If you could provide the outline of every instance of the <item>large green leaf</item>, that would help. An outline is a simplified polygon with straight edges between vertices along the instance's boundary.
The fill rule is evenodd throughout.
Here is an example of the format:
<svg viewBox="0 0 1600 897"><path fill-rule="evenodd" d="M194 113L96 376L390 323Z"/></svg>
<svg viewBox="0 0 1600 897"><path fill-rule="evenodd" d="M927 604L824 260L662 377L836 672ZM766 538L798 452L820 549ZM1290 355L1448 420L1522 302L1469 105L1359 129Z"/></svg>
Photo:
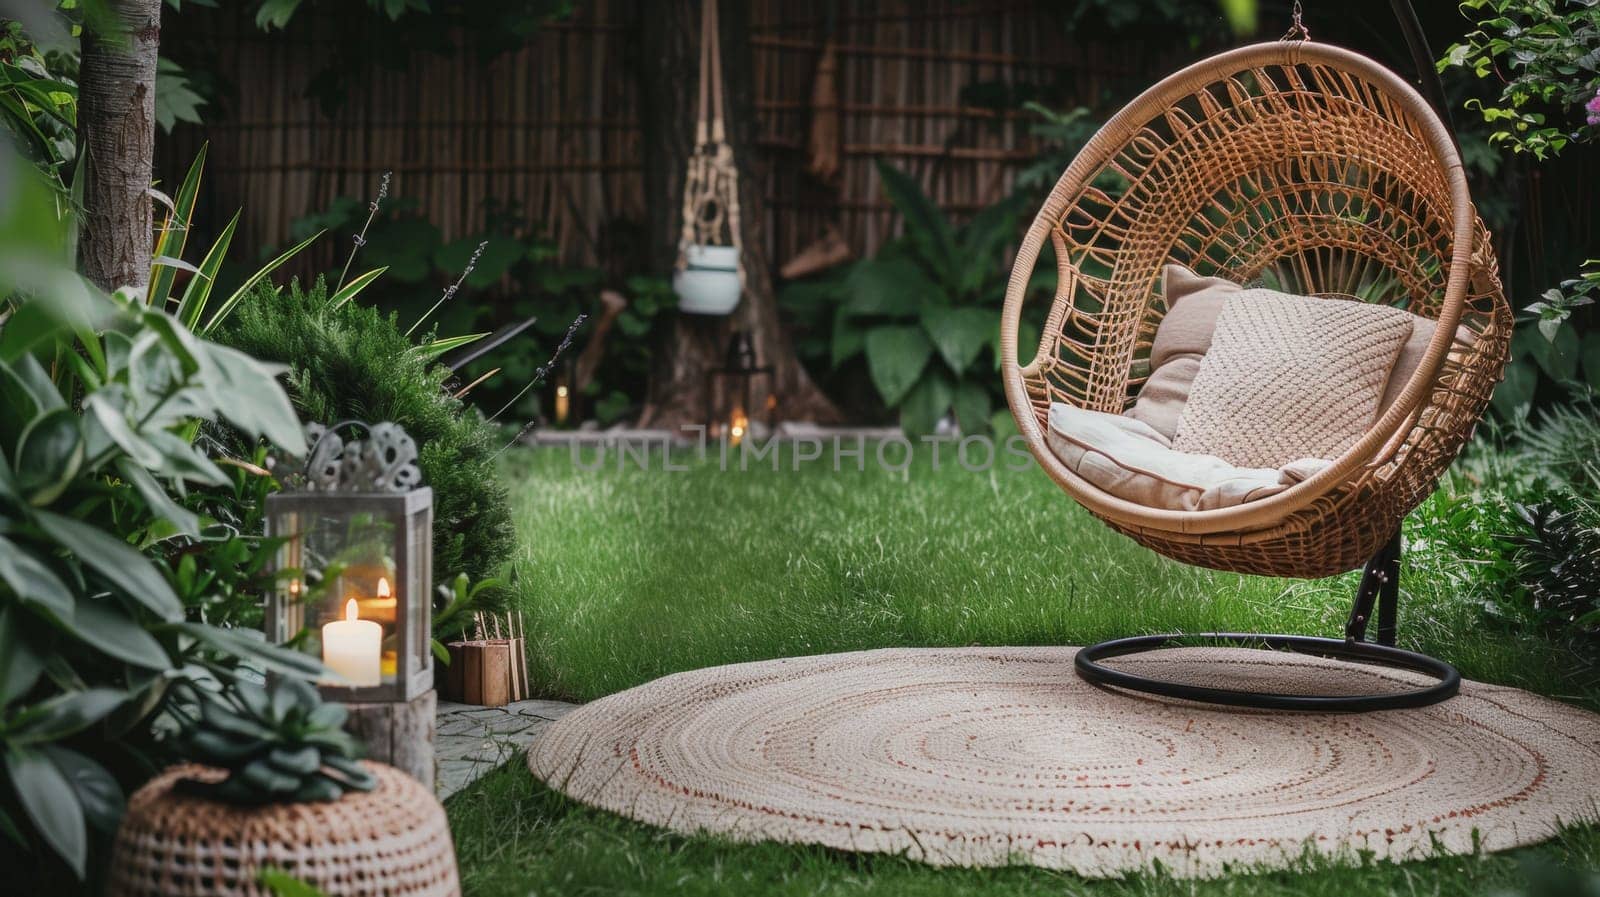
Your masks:
<svg viewBox="0 0 1600 897"><path fill-rule="evenodd" d="M442 246L434 253L434 264L442 271L459 276L475 252L479 255L471 273L466 276L463 286L476 289L483 289L494 285L509 272L514 264L526 256L527 248L522 241L503 235L493 235L484 240L474 236L462 238ZM482 251L477 250L481 242Z"/></svg>
<svg viewBox="0 0 1600 897"><path fill-rule="evenodd" d="M1530 404L1538 381L1538 372L1533 362L1527 359L1517 359L1506 366L1503 380L1495 387L1491 400L1492 406L1504 417L1514 417L1526 411Z"/></svg>
<svg viewBox="0 0 1600 897"><path fill-rule="evenodd" d="M283 366L266 364L242 352L213 343L202 343L216 369L210 391L216 407L221 415L252 437L263 436L292 455L303 455L306 450L302 429L285 392L275 381L276 375L284 370Z"/></svg>
<svg viewBox="0 0 1600 897"><path fill-rule="evenodd" d="M954 308L932 307L924 309L921 318L922 324L944 361L957 376L964 373L990 341L999 326L999 313L992 309L967 306Z"/></svg>
<svg viewBox="0 0 1600 897"><path fill-rule="evenodd" d="M914 438L932 434L941 418L950 410L954 395L954 387L947 374L939 370L933 370L921 378L906 397L900 408L901 427L907 436Z"/></svg>
<svg viewBox="0 0 1600 897"><path fill-rule="evenodd" d="M831 365L835 370L864 350L865 338L868 328L848 315L842 307L835 312L832 329L831 352Z"/></svg>
<svg viewBox="0 0 1600 897"><path fill-rule="evenodd" d="M173 316L163 311L152 310L145 313L141 320L147 332L155 334L161 343L178 363L185 376L208 370L209 361L202 350L203 342ZM136 339L134 351L138 351L139 347Z"/></svg>
<svg viewBox="0 0 1600 897"><path fill-rule="evenodd" d="M20 600L44 610L62 620L68 620L73 616L75 599L73 594L47 566L19 545L0 535L0 580L10 587Z"/></svg>
<svg viewBox="0 0 1600 897"><path fill-rule="evenodd" d="M216 486L227 486L231 481L215 464L190 442L172 433L162 430L153 430L146 433L146 439L162 453L162 464L153 471L159 475Z"/></svg>
<svg viewBox="0 0 1600 897"><path fill-rule="evenodd" d="M992 279L1005 276L1002 253L1005 247L1016 239L1018 219L1023 209L1027 194L1015 193L979 211L961 231L961 249L954 260L958 290L964 296L974 296Z"/></svg>
<svg viewBox="0 0 1600 897"><path fill-rule="evenodd" d="M196 537L200 535L201 526L198 515L179 505L147 469L129 458L121 458L116 464L117 470L138 492L153 513L172 524L175 533Z"/></svg>
<svg viewBox="0 0 1600 897"><path fill-rule="evenodd" d="M26 500L37 506L46 505L57 498L68 486L83 464L86 451L79 416L68 408L57 408L34 418L22 432L15 461L16 488Z"/></svg>
<svg viewBox="0 0 1600 897"><path fill-rule="evenodd" d="M0 360L9 361L20 357L56 338L62 333L60 322L46 307L46 303L36 300L25 304L5 318L4 327L0 327ZM4 264L6 260L0 258L0 264Z"/></svg>
<svg viewBox="0 0 1600 897"><path fill-rule="evenodd" d="M152 563L122 539L88 524L60 514L38 510L33 517L43 531L69 550L84 564L94 570L121 592L147 608L163 620L174 621L182 618L183 608L169 584Z"/></svg>
<svg viewBox="0 0 1600 897"><path fill-rule="evenodd" d="M60 740L82 731L105 717L127 700L128 694L120 689L97 687L56 695L27 707L9 719L6 731L6 742L13 745L34 745Z"/></svg>
<svg viewBox="0 0 1600 897"><path fill-rule="evenodd" d="M989 426L998 448L1003 450L1010 437L1016 435L1020 432L1015 419L1008 407L1003 407L993 412L989 422Z"/></svg>
<svg viewBox="0 0 1600 897"><path fill-rule="evenodd" d="M71 784L56 766L41 752L24 748L7 748L4 753L5 765L11 785L24 811L47 844L63 859L79 878L84 876L87 848L87 835L83 809Z"/></svg>
<svg viewBox="0 0 1600 897"><path fill-rule="evenodd" d="M172 631L179 632L233 657L249 660L269 672L302 679L319 677L326 672L321 662L313 656L276 645L236 630L229 630L201 623L179 622L160 627L160 631Z"/></svg>
<svg viewBox="0 0 1600 897"><path fill-rule="evenodd" d="M1600 331L1591 331L1583 337L1580 354L1582 370L1590 388L1600 392Z"/></svg>
<svg viewBox="0 0 1600 897"><path fill-rule="evenodd" d="M1021 318L1018 323L1017 360L1020 365L1027 365L1037 353L1041 336L1041 329L1036 323L1026 318ZM991 347L995 369L1000 370L1002 363L1002 353L1000 343L1000 332L997 326L991 335Z"/></svg>
<svg viewBox="0 0 1600 897"><path fill-rule="evenodd" d="M934 270L943 273L949 272L956 260L956 246L951 228L943 213L910 175L879 159L876 165L886 194L905 221L906 235L917 248L924 261Z"/></svg>
<svg viewBox="0 0 1600 897"><path fill-rule="evenodd" d="M72 619L63 623L66 630L79 640L113 658L145 669L164 670L171 668L172 662L161 643L109 599L85 597L77 602Z"/></svg>
<svg viewBox="0 0 1600 897"><path fill-rule="evenodd" d="M952 402L958 424L963 434L968 435L982 434L990 429L989 421L992 407L991 397L988 389L980 383L972 380L966 380L957 385Z"/></svg>
<svg viewBox="0 0 1600 897"><path fill-rule="evenodd" d="M432 256L440 241L439 227L416 215L386 219L374 226L360 252L367 263L390 269L386 276L389 280L407 284L420 284L433 273Z"/></svg>
<svg viewBox="0 0 1600 897"><path fill-rule="evenodd" d="M0 362L0 390L4 390L13 412L25 420L32 420L38 413L66 407L66 402L38 360L33 355L23 355L10 363ZM19 400L27 400L25 405Z"/></svg>
<svg viewBox="0 0 1600 897"><path fill-rule="evenodd" d="M43 669L43 660L30 644L20 621L20 612L12 606L0 607L0 711L19 697L29 691L37 681Z"/></svg>
<svg viewBox="0 0 1600 897"><path fill-rule="evenodd" d="M100 390L89 396L85 403L95 425L99 427L107 438L137 463L146 467L158 467L164 462L161 453L134 429L134 424L129 421L123 410L123 402L119 401L120 384Z"/></svg>
<svg viewBox="0 0 1600 897"><path fill-rule="evenodd" d="M47 745L40 748L72 787L82 807L88 824L97 830L109 834L114 833L125 811L125 802L120 785L100 764L76 751L55 745Z"/></svg>
<svg viewBox="0 0 1600 897"><path fill-rule="evenodd" d="M903 318L914 318L924 305L944 298L938 287L913 260L902 257L868 260L857 263L845 280L843 291L846 298L842 310L845 315Z"/></svg>
<svg viewBox="0 0 1600 897"><path fill-rule="evenodd" d="M1547 340L1535 327L1525 327L1518 330L1513 339L1512 349L1514 358L1531 357L1546 374L1557 381L1565 382L1576 378L1580 349L1579 337L1573 327L1562 327L1553 340Z"/></svg>
<svg viewBox="0 0 1600 897"><path fill-rule="evenodd" d="M147 428L158 418L171 418L168 408L184 389L184 384L192 378L192 374L186 374L181 356L170 351L160 333L149 328L140 334L131 350L126 369L126 388L129 401L121 405L128 416L138 421L140 430ZM201 417L212 417L211 408L199 409ZM121 388L121 384L112 383L98 392ZM175 332L183 330L172 321ZM186 397L193 397L196 391L190 390Z"/></svg>
<svg viewBox="0 0 1600 897"><path fill-rule="evenodd" d="M886 325L870 330L864 339L869 369L873 382L885 404L895 408L917 382L933 350L933 346L922 329L916 326Z"/></svg>

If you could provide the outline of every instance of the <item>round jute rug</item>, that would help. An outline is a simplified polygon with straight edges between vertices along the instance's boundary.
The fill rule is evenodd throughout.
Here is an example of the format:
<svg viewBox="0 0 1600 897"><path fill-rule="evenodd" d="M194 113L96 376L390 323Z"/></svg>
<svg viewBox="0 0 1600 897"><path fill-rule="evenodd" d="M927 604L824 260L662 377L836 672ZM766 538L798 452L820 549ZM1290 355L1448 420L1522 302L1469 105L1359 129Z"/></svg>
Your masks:
<svg viewBox="0 0 1600 897"><path fill-rule="evenodd" d="M1104 690L1083 682L1072 672L1073 648L887 649L743 664L676 674L583 706L551 726L528 753L533 773L579 801L685 833L707 832L742 841L773 840L906 855L932 864L984 866L1029 863L1102 878L1159 865L1175 876L1204 878L1242 867L1288 866L1309 851L1349 858L1363 850L1391 860L1515 846L1546 839L1564 824L1595 818L1600 790L1600 717L1515 689L1467 682L1458 697L1430 708L1351 715L1222 710ZM1368 691L1409 685L1411 675L1330 660L1233 648L1184 648L1113 661L1148 674L1285 690Z"/></svg>

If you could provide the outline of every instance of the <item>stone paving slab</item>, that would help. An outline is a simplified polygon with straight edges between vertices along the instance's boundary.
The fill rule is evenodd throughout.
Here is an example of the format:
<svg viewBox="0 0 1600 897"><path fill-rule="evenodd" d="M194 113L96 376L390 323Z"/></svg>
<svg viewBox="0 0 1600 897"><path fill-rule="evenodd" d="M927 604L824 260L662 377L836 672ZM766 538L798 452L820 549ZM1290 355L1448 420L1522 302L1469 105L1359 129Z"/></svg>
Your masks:
<svg viewBox="0 0 1600 897"><path fill-rule="evenodd" d="M482 776L517 756L551 723L577 706L566 702L543 700L530 700L491 708L440 701L436 720L435 751L438 768L436 790L441 800L463 789Z"/></svg>

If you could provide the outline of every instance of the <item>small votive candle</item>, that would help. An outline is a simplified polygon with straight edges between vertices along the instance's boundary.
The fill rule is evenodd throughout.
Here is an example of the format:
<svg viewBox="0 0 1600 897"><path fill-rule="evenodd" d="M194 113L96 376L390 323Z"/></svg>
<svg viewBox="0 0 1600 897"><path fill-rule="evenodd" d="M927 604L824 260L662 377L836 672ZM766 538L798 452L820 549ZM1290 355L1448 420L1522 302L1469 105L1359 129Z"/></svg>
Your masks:
<svg viewBox="0 0 1600 897"><path fill-rule="evenodd" d="M324 664L343 680L331 680L328 684L362 687L379 685L381 681L381 658L382 628L378 622L358 619L358 602L352 597L345 605L345 619L324 624L322 628L322 651Z"/></svg>

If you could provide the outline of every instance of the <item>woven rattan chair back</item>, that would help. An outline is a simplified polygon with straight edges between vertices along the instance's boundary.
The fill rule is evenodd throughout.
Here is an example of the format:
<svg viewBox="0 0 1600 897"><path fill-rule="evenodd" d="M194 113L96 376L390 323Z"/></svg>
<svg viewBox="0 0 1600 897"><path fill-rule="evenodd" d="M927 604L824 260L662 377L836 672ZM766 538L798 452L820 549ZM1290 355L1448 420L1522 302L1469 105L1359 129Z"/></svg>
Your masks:
<svg viewBox="0 0 1600 897"><path fill-rule="evenodd" d="M1352 51L1300 41L1283 41L1227 51L1166 78L1123 109L1096 134L1063 175L1025 236L1010 279L1001 326L1002 367L1009 404L1036 459L1060 486L1108 524L1160 553L1191 564L1266 575L1319 577L1358 568L1386 543L1407 513L1429 494L1475 427L1505 364L1512 324L1488 236L1471 205L1459 156L1447 130L1417 92L1387 69ZM1312 295L1355 297L1400 307L1440 322L1423 362L1399 398L1357 443L1319 475L1275 496L1227 509L1187 512L1143 507L1106 494L1065 468L1044 442L1047 412L1052 401L1115 414L1127 409L1148 377L1151 341L1166 309L1158 282L1168 261L1242 282ZM1059 276L1051 306L1029 305L1031 277L1047 245ZM1039 329L1038 345L1019 346L1019 331ZM1465 344L1453 339L1459 326L1471 336Z"/></svg>

